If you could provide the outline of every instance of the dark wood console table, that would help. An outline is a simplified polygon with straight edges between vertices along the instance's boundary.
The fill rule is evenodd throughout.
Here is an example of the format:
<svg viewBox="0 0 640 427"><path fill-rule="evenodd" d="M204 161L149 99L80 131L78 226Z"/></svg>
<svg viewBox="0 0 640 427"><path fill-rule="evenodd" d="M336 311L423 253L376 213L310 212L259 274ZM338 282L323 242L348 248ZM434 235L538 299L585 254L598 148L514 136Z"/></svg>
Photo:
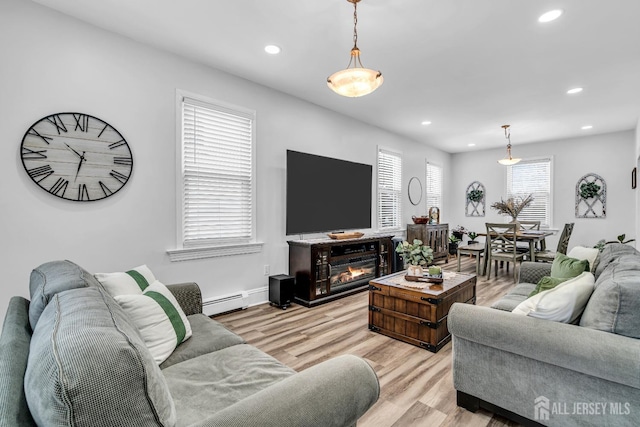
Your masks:
<svg viewBox="0 0 640 427"><path fill-rule="evenodd" d="M366 235L360 238L338 240L324 239L289 241L289 274L295 277L295 287L294 298L295 302L310 307L368 289L369 280L391 273L392 258L394 251L392 240L393 235Z"/></svg>
<svg viewBox="0 0 640 427"><path fill-rule="evenodd" d="M449 229L448 224L407 224L407 241L411 242L415 239L423 240L423 244L430 247L433 251L434 261L443 260L448 263L449 254L448 250L449 234Z"/></svg>

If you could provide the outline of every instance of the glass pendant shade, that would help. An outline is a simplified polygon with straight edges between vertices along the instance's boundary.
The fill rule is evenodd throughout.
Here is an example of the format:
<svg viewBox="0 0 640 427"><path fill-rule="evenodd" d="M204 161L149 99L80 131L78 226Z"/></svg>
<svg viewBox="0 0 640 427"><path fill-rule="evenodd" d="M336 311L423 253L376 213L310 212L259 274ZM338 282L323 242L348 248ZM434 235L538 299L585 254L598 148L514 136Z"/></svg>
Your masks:
<svg viewBox="0 0 640 427"><path fill-rule="evenodd" d="M356 64L360 62L359 57L359 51L356 47L352 51L352 58L349 65L354 64L354 67L348 67L331 75L327 80L328 87L338 94L347 97L358 97L369 94L377 89L383 82L382 73L378 71L356 66Z"/></svg>

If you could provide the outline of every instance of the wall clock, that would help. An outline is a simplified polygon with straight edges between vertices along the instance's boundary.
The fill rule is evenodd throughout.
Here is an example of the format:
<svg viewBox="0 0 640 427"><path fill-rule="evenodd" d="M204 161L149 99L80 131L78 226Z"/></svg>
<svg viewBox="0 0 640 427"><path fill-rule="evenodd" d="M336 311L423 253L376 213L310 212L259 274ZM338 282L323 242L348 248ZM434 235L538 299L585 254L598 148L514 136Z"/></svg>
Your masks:
<svg viewBox="0 0 640 427"><path fill-rule="evenodd" d="M128 181L132 173L133 161L131 150L123 137L114 127L102 120L86 114L69 112L55 114L42 118L31 126L24 135L21 146L21 156L24 167L29 176L38 186L55 196L68 200L85 202L103 199L111 196L120 190Z"/></svg>

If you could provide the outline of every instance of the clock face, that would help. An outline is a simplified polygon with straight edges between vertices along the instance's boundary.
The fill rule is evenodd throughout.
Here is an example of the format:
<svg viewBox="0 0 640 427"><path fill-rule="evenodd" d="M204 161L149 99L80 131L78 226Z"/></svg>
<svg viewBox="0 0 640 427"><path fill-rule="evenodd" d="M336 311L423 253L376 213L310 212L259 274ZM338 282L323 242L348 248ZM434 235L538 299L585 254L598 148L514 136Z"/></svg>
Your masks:
<svg viewBox="0 0 640 427"><path fill-rule="evenodd" d="M45 117L31 126L24 135L21 146L21 156L24 167L29 176L38 186L57 197L74 201L93 201L106 198L116 193L126 184L132 174L133 162L131 150L122 135L109 124L98 118L83 113L60 113Z"/></svg>

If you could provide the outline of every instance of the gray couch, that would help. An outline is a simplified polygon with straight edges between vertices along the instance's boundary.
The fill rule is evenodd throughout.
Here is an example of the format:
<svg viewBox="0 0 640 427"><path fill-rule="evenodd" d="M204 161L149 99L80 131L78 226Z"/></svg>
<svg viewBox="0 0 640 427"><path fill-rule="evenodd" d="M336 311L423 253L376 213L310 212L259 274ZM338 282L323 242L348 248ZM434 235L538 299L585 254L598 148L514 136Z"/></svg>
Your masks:
<svg viewBox="0 0 640 427"><path fill-rule="evenodd" d="M376 374L365 361L354 356L340 356L297 373L261 351L201 313L201 296L197 284L168 285L188 317L194 335L183 343L159 367L146 348L139 333L116 302L87 271L68 261L55 261L41 265L32 272L30 285L31 301L21 297L13 297L9 304L0 338L0 426L186 426L352 426L379 397L379 385Z"/></svg>
<svg viewBox="0 0 640 427"><path fill-rule="evenodd" d="M528 296L542 276L549 275L551 264L525 262L521 266L518 284L491 308L464 304L454 304L448 318L448 326L453 338L453 378L459 406L475 412L479 407L501 414L524 425L569 426L640 426L640 306L640 254L630 245L612 244L605 247L595 264L595 289L577 324L566 324L514 314L509 312Z"/></svg>

